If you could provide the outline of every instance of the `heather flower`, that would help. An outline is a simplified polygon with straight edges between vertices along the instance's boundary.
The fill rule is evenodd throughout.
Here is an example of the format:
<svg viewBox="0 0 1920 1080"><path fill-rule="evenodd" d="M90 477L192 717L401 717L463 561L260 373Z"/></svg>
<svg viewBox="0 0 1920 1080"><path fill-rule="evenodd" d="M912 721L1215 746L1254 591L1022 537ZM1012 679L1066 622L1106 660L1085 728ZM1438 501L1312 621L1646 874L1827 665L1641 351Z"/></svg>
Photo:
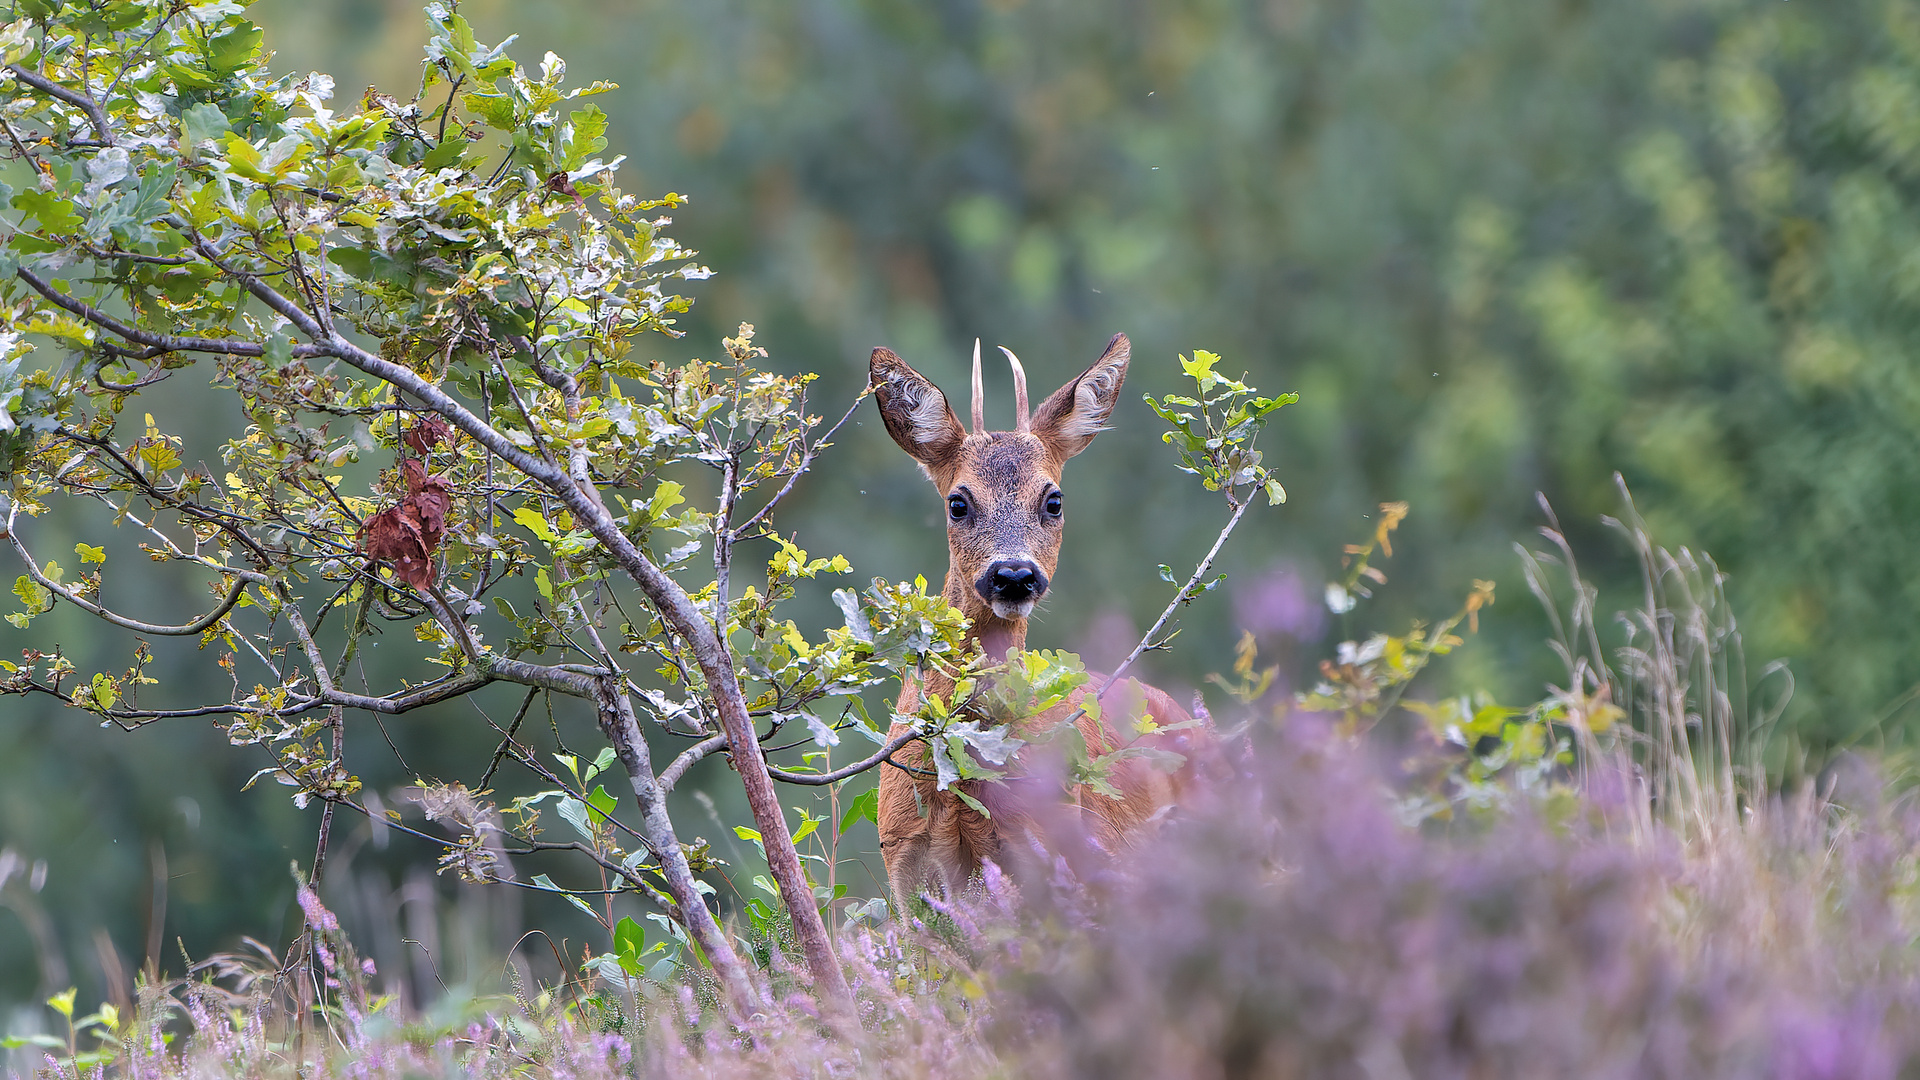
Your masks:
<svg viewBox="0 0 1920 1080"><path fill-rule="evenodd" d="M324 906L311 888L302 885L297 892L297 899L309 926L316 930L327 932L338 932L340 928L336 916Z"/></svg>

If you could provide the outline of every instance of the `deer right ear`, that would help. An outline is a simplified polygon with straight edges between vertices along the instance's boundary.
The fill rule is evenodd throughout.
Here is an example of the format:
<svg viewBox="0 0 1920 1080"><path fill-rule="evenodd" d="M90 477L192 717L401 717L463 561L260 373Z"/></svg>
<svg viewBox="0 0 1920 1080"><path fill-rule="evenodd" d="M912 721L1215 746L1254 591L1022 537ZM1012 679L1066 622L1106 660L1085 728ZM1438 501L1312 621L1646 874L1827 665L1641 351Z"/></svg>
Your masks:
<svg viewBox="0 0 1920 1080"><path fill-rule="evenodd" d="M896 443L919 463L930 479L955 459L965 438L965 432L941 390L887 348L874 348L870 358L870 381L886 428Z"/></svg>
<svg viewBox="0 0 1920 1080"><path fill-rule="evenodd" d="M1104 429L1117 404L1130 361L1130 340L1123 334L1115 334L1098 360L1077 378L1050 395L1035 412L1031 428L1062 462L1084 451L1098 432Z"/></svg>

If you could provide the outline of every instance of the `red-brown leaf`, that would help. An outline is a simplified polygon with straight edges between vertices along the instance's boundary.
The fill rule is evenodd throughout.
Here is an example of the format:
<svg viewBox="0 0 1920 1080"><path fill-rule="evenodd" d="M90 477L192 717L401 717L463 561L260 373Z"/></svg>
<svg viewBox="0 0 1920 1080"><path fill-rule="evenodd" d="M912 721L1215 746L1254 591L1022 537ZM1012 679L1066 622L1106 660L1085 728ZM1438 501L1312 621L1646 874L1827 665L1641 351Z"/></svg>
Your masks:
<svg viewBox="0 0 1920 1080"><path fill-rule="evenodd" d="M418 423L403 433L402 442L419 454L425 455L435 446L451 441L452 431L448 424L439 417L430 416L421 418Z"/></svg>
<svg viewBox="0 0 1920 1080"><path fill-rule="evenodd" d="M426 588L432 584L435 576L433 557L445 536L445 517L451 507L450 485L442 477L428 474L420 461L409 459L403 463L403 476L410 492L398 504L377 513L367 520L361 544L370 557L390 564L400 579L417 588Z"/></svg>

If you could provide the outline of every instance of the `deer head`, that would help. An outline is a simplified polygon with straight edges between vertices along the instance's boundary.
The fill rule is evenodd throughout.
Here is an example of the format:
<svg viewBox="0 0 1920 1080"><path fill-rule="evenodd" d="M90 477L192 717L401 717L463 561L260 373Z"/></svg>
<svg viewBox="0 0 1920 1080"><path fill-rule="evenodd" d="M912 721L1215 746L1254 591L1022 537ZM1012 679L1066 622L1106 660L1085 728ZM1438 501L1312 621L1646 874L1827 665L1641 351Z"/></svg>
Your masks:
<svg viewBox="0 0 1920 1080"><path fill-rule="evenodd" d="M997 658L1024 645L1026 619L1048 588L1056 569L1064 520L1064 495L1060 481L1063 463L1085 449L1113 413L1130 359L1130 342L1116 333L1098 361L1045 399L1029 418L1025 373L1016 355L1002 347L1015 377L1016 426L1011 432L985 430L979 343L975 345L972 384L972 434L964 429L942 391L887 348L875 348L870 359L870 379L888 434L917 462L945 499L950 561L945 591L947 601L973 619L973 635Z"/></svg>

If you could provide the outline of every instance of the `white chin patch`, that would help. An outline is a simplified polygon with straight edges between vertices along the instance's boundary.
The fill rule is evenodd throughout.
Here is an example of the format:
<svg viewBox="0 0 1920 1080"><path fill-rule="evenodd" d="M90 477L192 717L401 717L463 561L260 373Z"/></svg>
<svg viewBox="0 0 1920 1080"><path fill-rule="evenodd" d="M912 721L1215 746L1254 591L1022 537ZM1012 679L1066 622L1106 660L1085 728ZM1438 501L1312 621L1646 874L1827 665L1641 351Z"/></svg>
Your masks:
<svg viewBox="0 0 1920 1080"><path fill-rule="evenodd" d="M1035 599L1029 599L1018 603L1010 603L1003 601L992 601L990 606L995 615L1000 619L1010 621L1027 618L1035 607Z"/></svg>

